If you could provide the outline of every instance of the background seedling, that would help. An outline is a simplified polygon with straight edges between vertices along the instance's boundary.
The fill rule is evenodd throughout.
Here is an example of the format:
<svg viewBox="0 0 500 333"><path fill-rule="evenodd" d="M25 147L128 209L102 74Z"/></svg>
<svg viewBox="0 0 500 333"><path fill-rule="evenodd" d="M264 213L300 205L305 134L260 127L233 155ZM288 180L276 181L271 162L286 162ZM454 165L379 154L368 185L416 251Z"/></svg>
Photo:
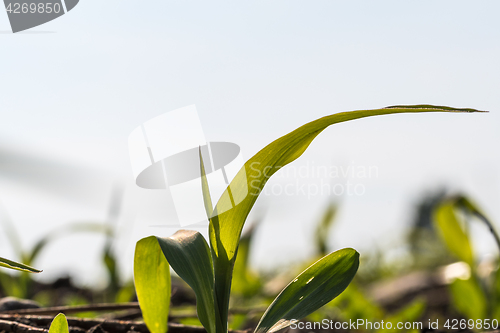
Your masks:
<svg viewBox="0 0 500 333"><path fill-rule="evenodd" d="M470 276L456 279L451 283L449 288L455 308L462 314L468 318L473 320L489 318L497 318L500 313L500 295L498 287L500 284L498 271L493 277L492 281L485 281L478 275L472 243L468 234L467 227L470 217L474 217L485 224L492 235L500 251L500 243L498 235L489 219L486 216L471 200L463 195L451 197L445 197L436 208L434 214L436 228L439 232L439 235L450 252L458 259L465 263L470 271ZM460 212L465 214L460 215Z"/></svg>

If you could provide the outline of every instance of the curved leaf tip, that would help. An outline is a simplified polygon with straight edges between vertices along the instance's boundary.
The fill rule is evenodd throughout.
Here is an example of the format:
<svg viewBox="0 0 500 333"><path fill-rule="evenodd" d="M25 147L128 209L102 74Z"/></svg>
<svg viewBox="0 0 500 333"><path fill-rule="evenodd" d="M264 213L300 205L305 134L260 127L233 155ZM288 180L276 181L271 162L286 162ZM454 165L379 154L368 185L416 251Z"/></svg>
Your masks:
<svg viewBox="0 0 500 333"><path fill-rule="evenodd" d="M41 273L42 271L27 265L3 258L0 257L0 267L3 267L15 270L28 272L33 273Z"/></svg>
<svg viewBox="0 0 500 333"><path fill-rule="evenodd" d="M444 106L437 106L425 104L420 104L422 105L398 105L385 107L384 109L405 109L424 110L433 111L456 112L460 112L471 113L478 112L483 113L487 113L490 111L486 111L469 108L455 108Z"/></svg>

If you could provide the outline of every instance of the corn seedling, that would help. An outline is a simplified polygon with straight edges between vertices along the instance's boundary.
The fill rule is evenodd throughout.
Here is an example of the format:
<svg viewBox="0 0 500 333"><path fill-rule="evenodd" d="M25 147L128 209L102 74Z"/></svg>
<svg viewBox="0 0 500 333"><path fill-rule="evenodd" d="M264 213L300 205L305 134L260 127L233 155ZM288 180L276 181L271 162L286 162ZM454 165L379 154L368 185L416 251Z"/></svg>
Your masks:
<svg viewBox="0 0 500 333"><path fill-rule="evenodd" d="M401 113L440 112L479 112L473 109L463 109L426 105L396 106L372 110L363 110L334 114L313 121L272 142L247 161L224 192L214 208L211 201L203 164L201 160L202 184L206 210L209 221L209 244L199 232L182 229L169 238L163 238L152 236L138 241L136 249L134 275L138 298L146 324L152 333L165 333L167 329L168 311L170 292L169 264L178 275L194 290L197 300L197 310L198 318L208 333L226 333L228 329L228 315L231 284L241 233L246 220L260 192L246 195L246 190L251 182L253 189L262 190L270 177L281 168L300 157L316 137L326 128L333 124L371 116ZM275 332L290 325L293 319L301 319L315 311L342 293L350 283L357 271L359 263L359 253L353 249L348 248L339 250L323 257L297 276L288 286L284 288L268 308L255 329L255 333ZM233 207L233 198L247 195L240 203Z"/></svg>

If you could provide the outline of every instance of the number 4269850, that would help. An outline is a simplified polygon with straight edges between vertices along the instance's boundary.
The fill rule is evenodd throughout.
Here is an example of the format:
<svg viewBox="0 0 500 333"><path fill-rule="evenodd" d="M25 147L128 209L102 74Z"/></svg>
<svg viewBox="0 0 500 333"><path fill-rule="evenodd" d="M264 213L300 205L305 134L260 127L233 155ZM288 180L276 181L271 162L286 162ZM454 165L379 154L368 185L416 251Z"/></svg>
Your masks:
<svg viewBox="0 0 500 333"><path fill-rule="evenodd" d="M58 3L41 3L35 4L37 3L9 3L7 7L6 6L6 11L9 13L21 14L32 13L46 13L48 14L53 13L57 13L61 12L61 5Z"/></svg>
<svg viewBox="0 0 500 333"><path fill-rule="evenodd" d="M472 330L477 329L477 330L486 329L484 330L493 329L498 329L499 325L499 321L496 319L491 320L489 319L483 319L485 320L479 319L475 320L471 319L468 320L464 319L459 320L457 319L448 319L445 324L444 327L450 330L460 329L461 330L468 328Z"/></svg>

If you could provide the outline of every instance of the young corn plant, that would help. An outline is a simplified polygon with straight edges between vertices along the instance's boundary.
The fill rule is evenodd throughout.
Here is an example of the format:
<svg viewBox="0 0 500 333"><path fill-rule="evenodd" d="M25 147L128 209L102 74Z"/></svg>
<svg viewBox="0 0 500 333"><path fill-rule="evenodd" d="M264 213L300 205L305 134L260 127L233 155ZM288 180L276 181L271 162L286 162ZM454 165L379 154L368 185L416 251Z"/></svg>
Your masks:
<svg viewBox="0 0 500 333"><path fill-rule="evenodd" d="M422 105L395 106L372 110L363 110L333 114L313 121L272 142L247 161L224 192L213 209L202 160L201 164L202 185L207 215L209 219L209 243L197 231L181 230L170 237L164 238L152 236L141 240L137 243L134 264L134 276L137 294L145 322L152 333L165 333L168 328L168 316L170 292L170 280L169 265L196 293L198 318L208 333L226 333L228 329L228 317L231 282L241 234L245 222L260 192L246 195L246 190L251 182L252 188L262 190L270 177L281 168L292 162L302 155L317 135L330 125L371 116L401 113L440 112L480 112L473 109L460 109L440 106ZM323 257L300 274L279 294L266 311L255 329L255 333L275 332L290 325L293 319L297 320L305 317L329 302L345 290L353 278L359 266L359 253L353 249L348 248L336 251ZM233 207L233 197L246 196L240 203Z"/></svg>

